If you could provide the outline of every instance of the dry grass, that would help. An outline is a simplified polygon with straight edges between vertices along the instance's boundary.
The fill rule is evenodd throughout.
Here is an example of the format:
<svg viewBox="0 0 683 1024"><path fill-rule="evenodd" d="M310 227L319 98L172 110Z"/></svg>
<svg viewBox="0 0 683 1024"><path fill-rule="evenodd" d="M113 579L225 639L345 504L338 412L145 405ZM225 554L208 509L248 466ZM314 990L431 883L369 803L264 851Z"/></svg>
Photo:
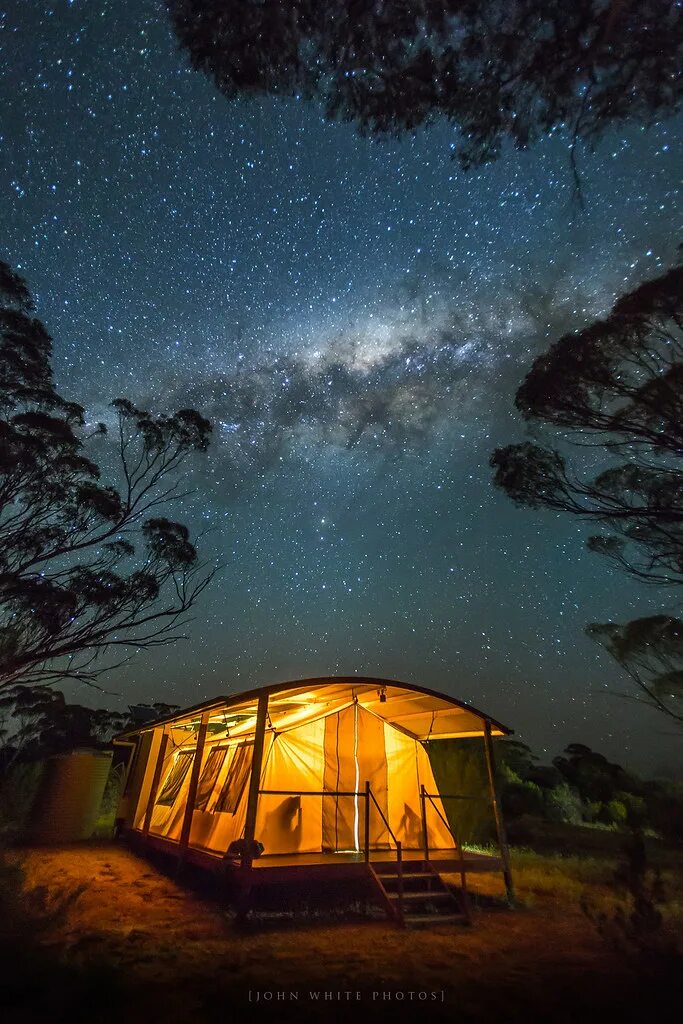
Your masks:
<svg viewBox="0 0 683 1024"><path fill-rule="evenodd" d="M228 1021L252 1018L314 1020L362 1014L362 1019L416 1015L408 992L438 993L420 1004L423 1016L467 1022L589 1021L618 1012L622 1021L647 1018L656 1009L633 970L606 948L580 910L579 899L585 892L609 900L608 882L613 866L609 859L543 856L520 850L513 859L521 907L517 911L479 907L473 928L442 926L428 930L400 932L381 921L323 923L300 920L239 934L218 902L183 887L119 845L101 844L20 853L28 888L45 887L47 910L83 889L61 920L41 938L42 952L52 965L40 992L20 991L2 1019L20 1022L47 1019L142 1022ZM255 991L296 993L299 998L251 1004ZM480 876L475 889L483 895L502 892L499 879ZM35 1008L56 1006L49 985L59 986L58 1012L43 1018ZM333 1001L310 999L310 991L335 993ZM673 865L668 870L680 901L680 878ZM669 912L672 928L680 924L678 901ZM354 993L350 1010L345 992Z"/></svg>

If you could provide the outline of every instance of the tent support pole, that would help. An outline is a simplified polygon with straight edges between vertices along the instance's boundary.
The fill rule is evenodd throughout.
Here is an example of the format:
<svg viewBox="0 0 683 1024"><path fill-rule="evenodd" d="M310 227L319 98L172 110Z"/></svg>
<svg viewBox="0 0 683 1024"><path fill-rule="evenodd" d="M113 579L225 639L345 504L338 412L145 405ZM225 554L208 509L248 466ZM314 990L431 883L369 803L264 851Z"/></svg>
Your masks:
<svg viewBox="0 0 683 1024"><path fill-rule="evenodd" d="M168 725L162 728L162 733L149 795L146 808L142 832L145 841L149 834L153 812L164 763L170 733Z"/></svg>
<svg viewBox="0 0 683 1024"><path fill-rule="evenodd" d="M237 910L237 921L243 923L248 913L251 888L252 860L252 845L255 838L255 831L263 756L269 694L260 694L258 701L253 751L244 830L244 849L241 855L240 874L240 889Z"/></svg>
<svg viewBox="0 0 683 1024"><path fill-rule="evenodd" d="M514 905L515 897L505 825L500 805L496 782L495 757L492 739L491 722L487 718L484 723L484 740L491 806L493 810L497 839L503 865L503 876L505 884L507 897L510 904Z"/></svg>
<svg viewBox="0 0 683 1024"><path fill-rule="evenodd" d="M209 712L207 711L202 714L199 727L190 778L179 843L178 867L180 871L185 861L189 844L191 829L195 808L196 799L202 764L204 750L209 721Z"/></svg>
<svg viewBox="0 0 683 1024"><path fill-rule="evenodd" d="M421 784L420 789L421 812L422 820L422 824L423 844L425 860L429 862L428 824L427 826L426 790L424 784Z"/></svg>

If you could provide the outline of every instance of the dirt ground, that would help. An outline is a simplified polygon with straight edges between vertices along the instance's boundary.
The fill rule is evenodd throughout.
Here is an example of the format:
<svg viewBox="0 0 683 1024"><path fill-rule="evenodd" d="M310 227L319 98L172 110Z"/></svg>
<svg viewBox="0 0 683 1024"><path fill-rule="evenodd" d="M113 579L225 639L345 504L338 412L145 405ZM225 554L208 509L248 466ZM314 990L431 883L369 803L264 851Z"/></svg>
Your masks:
<svg viewBox="0 0 683 1024"><path fill-rule="evenodd" d="M254 923L250 932L239 931L218 900L177 882L119 844L106 843L59 849L25 851L11 855L21 862L27 888L40 895L45 914L54 913L54 921L38 936L18 936L3 957L3 984L0 990L0 1019L13 1022L54 1021L184 1022L260 1020L384 1020L413 1017L469 1022L549 1021L570 1024L597 1019L648 1020L670 993L609 950L578 905L582 893L600 901L605 892L599 871L558 859L517 857L518 909L478 905L473 927L449 925L402 932L381 920L323 921L317 919ZM480 890L501 890L498 879L481 879Z"/></svg>

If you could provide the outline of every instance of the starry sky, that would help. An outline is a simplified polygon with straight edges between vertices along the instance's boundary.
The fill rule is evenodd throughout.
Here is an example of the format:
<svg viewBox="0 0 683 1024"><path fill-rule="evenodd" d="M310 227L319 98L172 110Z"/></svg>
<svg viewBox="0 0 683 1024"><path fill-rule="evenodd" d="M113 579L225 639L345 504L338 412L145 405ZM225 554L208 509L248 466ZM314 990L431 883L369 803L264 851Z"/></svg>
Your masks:
<svg viewBox="0 0 683 1024"><path fill-rule="evenodd" d="M445 690L506 722L542 756L554 756L570 741L583 741L641 771L680 766L680 740L661 716L615 694L632 692L608 658L582 634L587 622L625 619L663 609L667 599L628 580L584 549L586 526L552 513L518 509L492 486L488 457L496 445L525 437L513 397L534 357L560 335L605 312L619 293L671 265L680 235L676 204L681 167L674 146L681 119L622 130L580 156L586 208L574 202L566 136L558 131L524 154L509 152L491 166L465 174L452 159L454 129L444 123L401 141L361 140L350 126L327 123L314 104L292 101L227 102L179 53L160 0L9 0L0 14L0 218L2 255L26 277L55 343L54 367L60 392L86 406L93 421L109 419L108 401L122 395L157 411L194 405L215 424L211 452L190 467L195 493L173 512L202 532L201 556L222 567L180 646L141 654L106 682L108 707L154 699L184 704L282 679L338 673L389 676ZM80 690L69 695L90 704L104 701Z"/></svg>

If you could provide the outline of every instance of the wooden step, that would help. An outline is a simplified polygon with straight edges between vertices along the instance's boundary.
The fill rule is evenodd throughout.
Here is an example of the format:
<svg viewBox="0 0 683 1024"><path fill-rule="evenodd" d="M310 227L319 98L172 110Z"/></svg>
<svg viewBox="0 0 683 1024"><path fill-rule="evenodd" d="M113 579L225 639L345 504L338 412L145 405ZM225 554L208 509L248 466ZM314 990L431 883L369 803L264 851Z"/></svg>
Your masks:
<svg viewBox="0 0 683 1024"><path fill-rule="evenodd" d="M416 914L404 915L404 925L408 927L433 926L438 925L459 924L466 923L466 918L464 914L460 913L452 913L448 914Z"/></svg>
<svg viewBox="0 0 683 1024"><path fill-rule="evenodd" d="M430 872L404 872L402 876L404 880L410 879L430 880L437 876ZM397 873L377 873L377 877L383 880L389 880L393 881L398 880L399 877Z"/></svg>
<svg viewBox="0 0 683 1024"><path fill-rule="evenodd" d="M399 876L398 870L391 870L395 865L382 864L380 871L368 863L368 867L377 887L379 897L390 919L407 927L414 926L457 923L472 924L466 890L459 894L446 884L440 873L428 861L410 864L411 869ZM431 912L426 912L431 905ZM399 890L401 879L403 883Z"/></svg>
<svg viewBox="0 0 683 1024"><path fill-rule="evenodd" d="M457 902L451 892L435 890L437 891L405 892L402 895L403 901L424 902L435 900L448 900L453 902ZM388 895L391 900L400 900L402 896L389 891Z"/></svg>
<svg viewBox="0 0 683 1024"><path fill-rule="evenodd" d="M406 864L404 861L404 868L403 875L414 874L424 875L433 874L433 870L427 861L413 861ZM398 867L396 863L383 863L376 868L378 874L394 877L398 876Z"/></svg>
<svg viewBox="0 0 683 1024"><path fill-rule="evenodd" d="M424 891L428 891L435 884L439 884L439 879L432 876L404 876L403 882L403 886L406 890L410 889ZM380 876L380 880L388 891L395 892L399 884L399 880L393 877L384 877ZM443 888L443 882L438 887Z"/></svg>

